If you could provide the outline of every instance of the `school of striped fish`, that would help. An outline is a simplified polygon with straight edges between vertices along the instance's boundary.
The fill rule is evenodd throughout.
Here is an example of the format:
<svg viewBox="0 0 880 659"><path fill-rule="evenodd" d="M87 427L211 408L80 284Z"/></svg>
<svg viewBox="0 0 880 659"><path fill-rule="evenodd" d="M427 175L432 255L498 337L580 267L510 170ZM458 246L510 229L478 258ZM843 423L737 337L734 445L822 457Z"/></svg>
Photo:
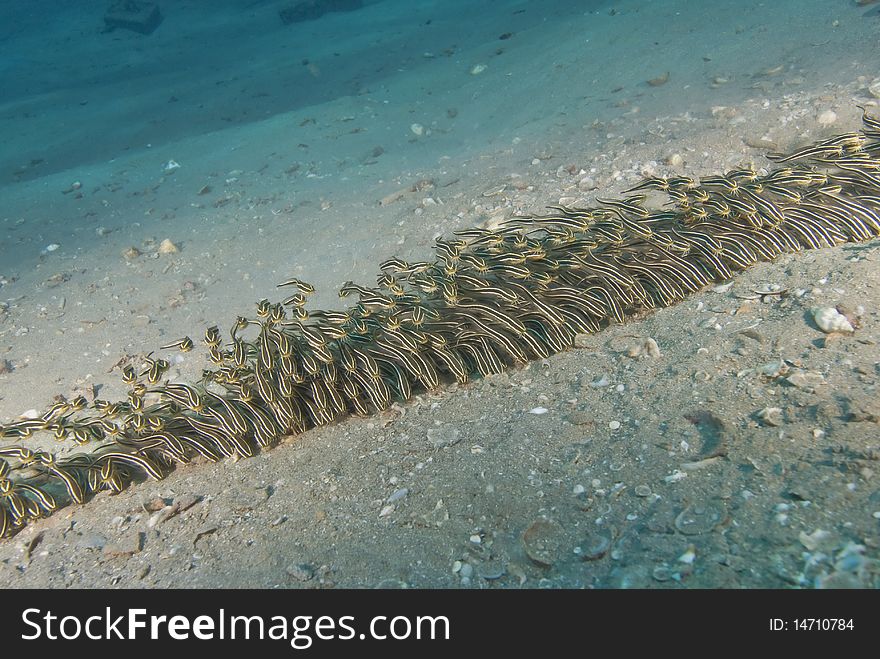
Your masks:
<svg viewBox="0 0 880 659"><path fill-rule="evenodd" d="M61 397L41 415L0 426L0 506L0 537L9 536L64 505L85 503L99 491L117 492L142 478L163 479L177 464L249 457L287 438L352 415L368 415L452 381L463 383L566 350L579 334L594 333L637 312L672 305L713 282L730 279L736 272L784 254L880 237L880 120L863 110L862 129L825 139L789 154L768 154L774 165L764 171L748 168L696 179L682 176L646 178L618 199L598 199L594 208L550 207L548 214L511 218L497 227L458 231L453 239L436 241L433 261L409 262L394 258L381 263L376 287L344 284L339 296L353 301L344 311L312 310L307 303L315 288L295 277L278 285L290 294L279 302L259 301L254 317L239 316L225 341L218 326L207 327L203 338L211 364L197 384L164 380L170 362L151 353L143 363L123 368L128 397L118 402ZM37 432L84 448L65 457L27 446ZM195 342L186 336L161 349L189 352Z"/></svg>

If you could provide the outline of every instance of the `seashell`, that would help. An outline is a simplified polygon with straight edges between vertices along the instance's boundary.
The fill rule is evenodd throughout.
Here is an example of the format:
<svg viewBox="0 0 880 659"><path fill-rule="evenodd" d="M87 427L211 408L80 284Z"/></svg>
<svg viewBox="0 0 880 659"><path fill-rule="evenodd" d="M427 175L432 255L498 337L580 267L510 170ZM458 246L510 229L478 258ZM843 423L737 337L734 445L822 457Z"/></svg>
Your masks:
<svg viewBox="0 0 880 659"><path fill-rule="evenodd" d="M849 320L834 307L816 307L811 310L816 325L825 333L853 333L855 330Z"/></svg>
<svg viewBox="0 0 880 659"><path fill-rule="evenodd" d="M653 87L658 87L663 85L667 83L671 74L668 71L663 74L657 77L651 79L647 81L647 84Z"/></svg>

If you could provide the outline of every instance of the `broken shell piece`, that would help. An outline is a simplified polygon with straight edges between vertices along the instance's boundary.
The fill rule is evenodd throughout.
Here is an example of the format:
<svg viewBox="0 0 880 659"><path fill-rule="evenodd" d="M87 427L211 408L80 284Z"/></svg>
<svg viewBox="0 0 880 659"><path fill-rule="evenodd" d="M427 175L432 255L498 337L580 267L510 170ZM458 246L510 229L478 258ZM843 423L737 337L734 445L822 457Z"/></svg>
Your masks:
<svg viewBox="0 0 880 659"><path fill-rule="evenodd" d="M784 65L778 65L773 67L765 69L754 76L754 77L767 76L771 76L776 75L780 73L784 70Z"/></svg>
<svg viewBox="0 0 880 659"><path fill-rule="evenodd" d="M810 535L803 531L799 535L799 541L808 551L814 551L817 549L826 541L831 537L831 533L821 529L816 529Z"/></svg>
<svg viewBox="0 0 880 659"><path fill-rule="evenodd" d="M169 239L165 238L160 244L158 250L159 254L168 254L175 253L179 252L179 248Z"/></svg>
<svg viewBox="0 0 880 659"><path fill-rule="evenodd" d="M687 549L678 559L679 562L689 565L693 563L696 557L696 548L692 543Z"/></svg>
<svg viewBox="0 0 880 659"><path fill-rule="evenodd" d="M758 367L758 371L760 374L770 378L774 378L783 375L789 371L789 367L784 360L780 359L769 362Z"/></svg>
<svg viewBox="0 0 880 659"><path fill-rule="evenodd" d="M799 371L787 377L786 382L794 387L808 391L814 391L815 387L824 383L824 378L821 374L807 371Z"/></svg>
<svg viewBox="0 0 880 659"><path fill-rule="evenodd" d="M759 296L785 296L788 292L789 289L776 284L772 284L759 289L753 289L752 293Z"/></svg>
<svg viewBox="0 0 880 659"><path fill-rule="evenodd" d="M774 407L768 407L761 410L757 413L757 417L767 426L776 427L783 425L782 411L780 408Z"/></svg>
<svg viewBox="0 0 880 659"><path fill-rule="evenodd" d="M180 168L180 164L175 161L176 160L170 159L172 160L167 161L163 167L163 171L166 173L172 172Z"/></svg>
<svg viewBox="0 0 880 659"><path fill-rule="evenodd" d="M828 333L840 332L845 333L851 333L855 331L849 320L834 307L817 307L812 309L813 318L816 324L823 332Z"/></svg>
<svg viewBox="0 0 880 659"><path fill-rule="evenodd" d="M644 347L645 353L650 357L654 358L658 358L662 356L660 349L655 339L649 337L645 340Z"/></svg>
<svg viewBox="0 0 880 659"><path fill-rule="evenodd" d="M130 261L135 259L141 256L141 251L137 248L132 246L124 250L122 254L125 259Z"/></svg>

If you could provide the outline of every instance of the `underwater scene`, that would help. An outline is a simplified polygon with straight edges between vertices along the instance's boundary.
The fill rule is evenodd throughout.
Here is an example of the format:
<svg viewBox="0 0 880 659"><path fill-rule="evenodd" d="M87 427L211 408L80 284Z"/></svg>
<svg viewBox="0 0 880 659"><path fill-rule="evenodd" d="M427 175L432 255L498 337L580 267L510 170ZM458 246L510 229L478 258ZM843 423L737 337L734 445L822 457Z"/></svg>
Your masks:
<svg viewBox="0 0 880 659"><path fill-rule="evenodd" d="M877 588L880 577L880 2L873 0L232 0L47 0L0 5L0 583L6 588Z"/></svg>

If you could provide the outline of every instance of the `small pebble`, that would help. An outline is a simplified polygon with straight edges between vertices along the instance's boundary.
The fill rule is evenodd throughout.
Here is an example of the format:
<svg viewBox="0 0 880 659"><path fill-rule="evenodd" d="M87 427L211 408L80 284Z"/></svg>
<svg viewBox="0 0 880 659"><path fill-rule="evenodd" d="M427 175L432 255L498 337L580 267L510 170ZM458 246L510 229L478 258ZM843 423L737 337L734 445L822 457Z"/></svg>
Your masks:
<svg viewBox="0 0 880 659"><path fill-rule="evenodd" d="M782 416L782 409L775 407L769 407L761 409L757 414L758 418L767 426L776 427L781 426L784 422Z"/></svg>
<svg viewBox="0 0 880 659"><path fill-rule="evenodd" d="M596 182L594 178L587 176L578 181L578 189L583 192L594 190L598 188L598 184Z"/></svg>
<svg viewBox="0 0 880 659"><path fill-rule="evenodd" d="M618 430L621 426L620 422L615 420L610 422L609 421L608 428L612 430Z"/></svg>
<svg viewBox="0 0 880 659"><path fill-rule="evenodd" d="M819 373L801 371L788 376L785 380L794 387L810 391L814 390L815 386L822 384L824 381L824 377Z"/></svg>

